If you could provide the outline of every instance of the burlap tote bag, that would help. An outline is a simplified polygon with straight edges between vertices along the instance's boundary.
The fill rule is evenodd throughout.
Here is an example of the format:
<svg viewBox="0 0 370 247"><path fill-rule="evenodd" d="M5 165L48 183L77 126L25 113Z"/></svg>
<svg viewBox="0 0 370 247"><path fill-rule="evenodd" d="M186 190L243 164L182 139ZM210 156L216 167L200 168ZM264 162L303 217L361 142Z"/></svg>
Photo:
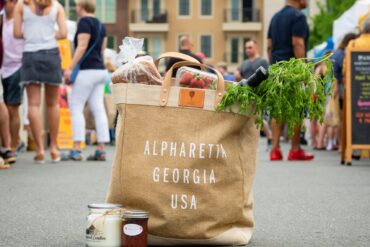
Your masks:
<svg viewBox="0 0 370 247"><path fill-rule="evenodd" d="M254 224L253 217L253 209L252 186L255 173L258 133L255 123L255 118L224 112L215 112L215 108L222 98L225 89L223 77L218 73L218 81L217 90L204 90L171 86L172 69L184 63L180 62L173 67L166 75L162 86L127 83L114 84L112 90L119 113L116 135L117 140L112 174L107 197L107 202L123 204L127 208L141 209L149 212L149 245L242 245L248 243L251 237ZM162 56L180 56L170 53ZM188 57L184 58L195 61Z"/></svg>

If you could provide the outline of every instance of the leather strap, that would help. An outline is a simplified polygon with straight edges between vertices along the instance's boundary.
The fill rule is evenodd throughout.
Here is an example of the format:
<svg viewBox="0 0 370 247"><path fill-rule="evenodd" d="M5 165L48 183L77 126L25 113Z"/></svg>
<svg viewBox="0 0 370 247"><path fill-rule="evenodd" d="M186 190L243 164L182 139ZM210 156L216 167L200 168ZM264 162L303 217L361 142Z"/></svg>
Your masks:
<svg viewBox="0 0 370 247"><path fill-rule="evenodd" d="M155 61L155 66L158 68L159 63L161 59L166 58L176 58L181 59L187 61L194 62L192 63L200 64L200 62L196 59L188 55L182 53L176 52L168 52L161 54Z"/></svg>

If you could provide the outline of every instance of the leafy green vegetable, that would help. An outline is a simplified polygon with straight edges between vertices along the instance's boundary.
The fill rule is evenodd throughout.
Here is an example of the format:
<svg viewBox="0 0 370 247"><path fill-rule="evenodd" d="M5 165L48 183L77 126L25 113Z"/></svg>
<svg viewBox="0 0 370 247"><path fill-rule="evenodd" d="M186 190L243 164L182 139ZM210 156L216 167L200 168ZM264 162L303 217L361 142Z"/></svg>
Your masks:
<svg viewBox="0 0 370 247"><path fill-rule="evenodd" d="M323 121L325 103L328 93L331 94L332 85L333 67L329 59L331 55L325 55L319 62L314 62L310 59L297 59L293 58L288 61L282 61L270 66L268 70L270 76L256 88L245 86L244 87L238 86L232 87L227 90L221 102L217 108L218 111L225 110L232 111L235 104L239 105L239 113L246 114L256 114L258 126L262 126L263 115L266 111L279 122L285 122L288 124L289 134L292 134L293 127L302 123L304 119L306 110L308 113L308 118ZM315 65L322 62L326 63L327 71L323 77L314 73ZM326 88L329 88L326 93Z"/></svg>

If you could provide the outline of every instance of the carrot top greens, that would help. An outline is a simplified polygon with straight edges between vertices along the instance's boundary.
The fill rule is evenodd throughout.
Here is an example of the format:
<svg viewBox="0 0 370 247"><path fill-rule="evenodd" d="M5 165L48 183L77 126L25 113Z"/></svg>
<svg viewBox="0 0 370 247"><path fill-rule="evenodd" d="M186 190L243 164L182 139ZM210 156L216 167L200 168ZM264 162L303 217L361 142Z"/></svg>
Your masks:
<svg viewBox="0 0 370 247"><path fill-rule="evenodd" d="M308 114L308 118L318 120L322 122L324 117L325 105L327 95L331 95L333 79L333 66L330 60L331 54L322 57L316 62L312 59L297 59L293 58L288 61L282 61L272 65L268 68L269 77L255 88L248 86L239 86L229 87L217 109L219 111L223 110L232 111L232 106L236 104L239 105L239 113L249 114L251 113L257 115L257 123L261 127L263 119L263 113L268 112L270 116L280 122L287 122L290 135L294 127L298 124L302 124L306 111ZM318 75L314 73L315 66L321 63L326 63L327 69L324 76Z"/></svg>

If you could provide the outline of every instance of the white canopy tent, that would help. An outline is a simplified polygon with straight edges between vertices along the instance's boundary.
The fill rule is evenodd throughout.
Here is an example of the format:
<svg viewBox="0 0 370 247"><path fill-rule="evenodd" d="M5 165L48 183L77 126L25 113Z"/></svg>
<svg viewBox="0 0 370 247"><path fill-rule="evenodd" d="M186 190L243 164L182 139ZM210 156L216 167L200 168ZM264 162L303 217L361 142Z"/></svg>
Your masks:
<svg viewBox="0 0 370 247"><path fill-rule="evenodd" d="M357 0L355 4L338 18L338 19L334 21L333 28L333 40L335 44L336 48L339 45L344 35L350 32L358 32L358 24L359 18L360 18L368 13L370 13L370 0Z"/></svg>

